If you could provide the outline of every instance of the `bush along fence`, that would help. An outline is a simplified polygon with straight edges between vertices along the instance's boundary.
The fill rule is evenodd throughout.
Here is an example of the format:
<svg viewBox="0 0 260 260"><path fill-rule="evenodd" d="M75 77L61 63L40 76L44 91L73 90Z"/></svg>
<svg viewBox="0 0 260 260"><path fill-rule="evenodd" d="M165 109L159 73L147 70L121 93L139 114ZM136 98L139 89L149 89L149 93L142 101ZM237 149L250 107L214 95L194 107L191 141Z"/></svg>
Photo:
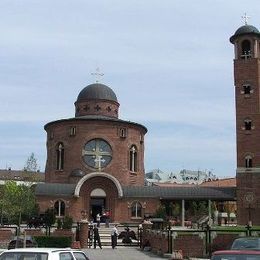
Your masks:
<svg viewBox="0 0 260 260"><path fill-rule="evenodd" d="M235 238L249 236L260 236L260 228L253 228L249 226L238 228L239 227L234 228L234 227L219 229L208 226L203 229L194 230L188 229L174 229L170 227L166 229L160 230L156 230L149 228L144 228L142 232L141 238L141 242L140 247L146 250L151 250L156 253L160 255L169 254L176 252L181 252L184 257L209 257L211 253L217 250L221 250L230 249L231 245Z"/></svg>

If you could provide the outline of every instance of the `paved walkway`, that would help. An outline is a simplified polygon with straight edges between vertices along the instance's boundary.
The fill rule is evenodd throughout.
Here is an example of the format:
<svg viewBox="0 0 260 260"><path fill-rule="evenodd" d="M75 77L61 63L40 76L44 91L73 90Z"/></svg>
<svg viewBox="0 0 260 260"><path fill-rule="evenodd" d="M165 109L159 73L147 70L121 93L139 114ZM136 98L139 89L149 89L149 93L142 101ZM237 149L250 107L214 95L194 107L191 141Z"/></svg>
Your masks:
<svg viewBox="0 0 260 260"><path fill-rule="evenodd" d="M94 249L84 249L84 253L85 251L90 260L102 260L106 259L115 260L146 260L150 259L154 260L165 259L165 258L160 257L150 252L144 252L142 251L138 248L131 248L126 247L122 248L115 248L117 249L108 248L98 249L100 248Z"/></svg>

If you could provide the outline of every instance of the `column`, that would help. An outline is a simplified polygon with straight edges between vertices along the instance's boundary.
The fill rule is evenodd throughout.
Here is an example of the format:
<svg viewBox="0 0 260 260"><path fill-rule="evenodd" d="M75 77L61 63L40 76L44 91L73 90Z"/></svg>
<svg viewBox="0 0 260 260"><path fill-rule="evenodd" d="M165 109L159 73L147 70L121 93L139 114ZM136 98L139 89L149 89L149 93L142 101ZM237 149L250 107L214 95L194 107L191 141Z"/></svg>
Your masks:
<svg viewBox="0 0 260 260"><path fill-rule="evenodd" d="M208 223L211 227L212 223L212 218L211 205L211 201L209 198L208 203L208 215L209 219Z"/></svg>
<svg viewBox="0 0 260 260"><path fill-rule="evenodd" d="M185 225L184 220L185 222L185 201L186 200L182 199L182 227L186 226Z"/></svg>
<svg viewBox="0 0 260 260"><path fill-rule="evenodd" d="M88 221L86 220L81 220L80 224L79 239L81 248L88 248L88 232L89 228L88 225Z"/></svg>

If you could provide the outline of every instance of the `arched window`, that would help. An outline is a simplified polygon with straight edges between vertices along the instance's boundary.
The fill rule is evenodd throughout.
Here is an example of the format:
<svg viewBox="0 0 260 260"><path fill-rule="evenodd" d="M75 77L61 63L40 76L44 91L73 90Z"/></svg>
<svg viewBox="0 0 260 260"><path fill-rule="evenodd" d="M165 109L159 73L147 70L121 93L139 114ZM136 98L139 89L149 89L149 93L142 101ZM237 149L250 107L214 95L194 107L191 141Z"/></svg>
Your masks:
<svg viewBox="0 0 260 260"><path fill-rule="evenodd" d="M252 168L253 166L252 160L252 156L248 155L245 157L245 167L248 168Z"/></svg>
<svg viewBox="0 0 260 260"><path fill-rule="evenodd" d="M241 57L242 59L246 59L251 58L251 44L249 40L245 40L242 42L241 49L242 47L242 52Z"/></svg>
<svg viewBox="0 0 260 260"><path fill-rule="evenodd" d="M130 170L130 171L135 172L137 172L137 149L135 145L132 145L130 149L130 161L129 159L130 165L129 164L130 168L129 166Z"/></svg>
<svg viewBox="0 0 260 260"><path fill-rule="evenodd" d="M252 120L250 119L245 119L244 122L244 126L245 130L251 130L252 128Z"/></svg>
<svg viewBox="0 0 260 260"><path fill-rule="evenodd" d="M65 214L65 205L64 201L60 200L57 200L54 205L55 215L58 217L63 217Z"/></svg>
<svg viewBox="0 0 260 260"><path fill-rule="evenodd" d="M245 84L244 86L243 84L243 93L246 95L250 95L251 93L251 86L249 84Z"/></svg>
<svg viewBox="0 0 260 260"><path fill-rule="evenodd" d="M64 147L63 143L59 143L57 146L56 153L56 169L59 170L63 170L64 166Z"/></svg>
<svg viewBox="0 0 260 260"><path fill-rule="evenodd" d="M131 206L131 217L136 218L141 218L142 216L142 206L140 202L133 202Z"/></svg>

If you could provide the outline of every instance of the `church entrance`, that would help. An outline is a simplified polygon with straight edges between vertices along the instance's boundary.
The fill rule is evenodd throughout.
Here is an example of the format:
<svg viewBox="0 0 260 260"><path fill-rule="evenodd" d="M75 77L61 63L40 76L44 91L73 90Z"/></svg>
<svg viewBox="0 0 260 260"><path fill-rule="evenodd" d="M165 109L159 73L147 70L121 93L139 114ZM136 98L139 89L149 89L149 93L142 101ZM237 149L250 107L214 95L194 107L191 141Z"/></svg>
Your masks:
<svg viewBox="0 0 260 260"><path fill-rule="evenodd" d="M96 222L96 217L98 213L101 217L104 212L105 206L105 198L91 198L90 205L91 212L91 216L94 222Z"/></svg>
<svg viewBox="0 0 260 260"><path fill-rule="evenodd" d="M93 221L96 222L96 217L98 213L101 217L105 211L106 207L106 194L104 190L99 188L97 188L92 191L90 195L90 210L91 216L90 216ZM102 217L101 220L102 222Z"/></svg>

